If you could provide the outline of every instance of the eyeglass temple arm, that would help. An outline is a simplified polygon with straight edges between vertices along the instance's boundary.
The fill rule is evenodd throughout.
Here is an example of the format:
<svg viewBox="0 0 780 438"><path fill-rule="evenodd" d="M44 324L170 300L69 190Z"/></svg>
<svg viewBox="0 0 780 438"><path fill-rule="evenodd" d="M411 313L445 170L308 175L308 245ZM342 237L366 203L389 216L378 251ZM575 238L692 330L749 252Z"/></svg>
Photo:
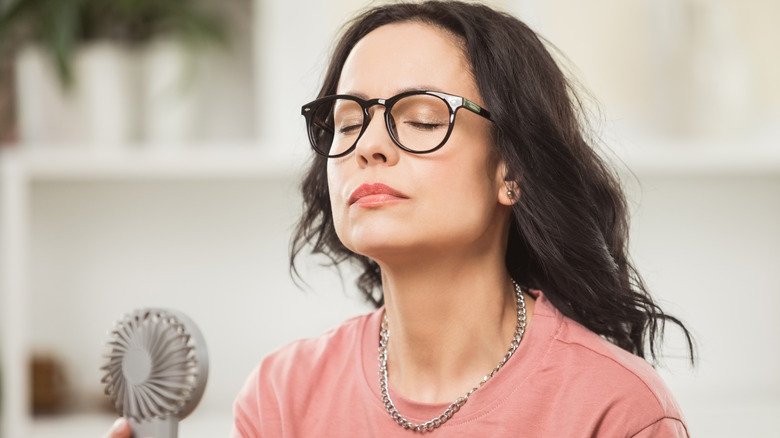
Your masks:
<svg viewBox="0 0 780 438"><path fill-rule="evenodd" d="M482 116L489 120L492 118L490 112L471 101L465 98L463 98L462 106L478 115Z"/></svg>

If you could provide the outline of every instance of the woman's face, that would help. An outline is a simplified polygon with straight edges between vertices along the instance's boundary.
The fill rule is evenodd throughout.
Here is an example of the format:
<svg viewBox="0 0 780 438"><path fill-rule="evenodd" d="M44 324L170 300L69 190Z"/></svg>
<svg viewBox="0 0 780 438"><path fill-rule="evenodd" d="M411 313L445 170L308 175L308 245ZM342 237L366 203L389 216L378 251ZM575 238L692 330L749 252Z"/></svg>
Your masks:
<svg viewBox="0 0 780 438"><path fill-rule="evenodd" d="M495 154L491 137L491 122L463 108L458 111L453 131L444 147L428 154L415 154L404 151L394 144L385 127L383 105L372 107L373 117L352 153L340 158L328 159L327 173L335 229L342 243L351 250L379 261L399 256L412 261L414 255L424 255L432 252L475 251L483 252L503 239L511 202L506 196L503 167ZM416 22L388 24L375 29L357 43L344 65L337 89L337 94L350 94L368 98L388 98L408 89L430 89L462 96L484 106L458 38L436 27ZM378 183L390 187L395 193L374 193Z"/></svg>

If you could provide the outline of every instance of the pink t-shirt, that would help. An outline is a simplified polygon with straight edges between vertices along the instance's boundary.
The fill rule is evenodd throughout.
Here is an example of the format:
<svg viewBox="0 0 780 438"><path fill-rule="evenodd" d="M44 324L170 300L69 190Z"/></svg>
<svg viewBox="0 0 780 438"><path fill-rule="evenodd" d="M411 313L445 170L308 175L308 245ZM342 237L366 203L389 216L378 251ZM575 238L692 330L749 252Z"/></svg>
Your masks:
<svg viewBox="0 0 780 438"><path fill-rule="evenodd" d="M615 346L559 312L539 290L530 290L536 301L532 321L519 347L504 367L471 396L466 404L447 423L430 433L442 437L688 437L687 427L679 407L659 376L646 361ZM378 348L380 323L384 307L373 312L347 320L338 327L316 338L298 340L265 357L247 379L233 406L235 417L231 437L412 437L415 433L404 429L392 420L381 401L378 368ZM390 395L400 413L411 421L419 423L440 415L449 405L414 402L393 392L391 381Z"/></svg>

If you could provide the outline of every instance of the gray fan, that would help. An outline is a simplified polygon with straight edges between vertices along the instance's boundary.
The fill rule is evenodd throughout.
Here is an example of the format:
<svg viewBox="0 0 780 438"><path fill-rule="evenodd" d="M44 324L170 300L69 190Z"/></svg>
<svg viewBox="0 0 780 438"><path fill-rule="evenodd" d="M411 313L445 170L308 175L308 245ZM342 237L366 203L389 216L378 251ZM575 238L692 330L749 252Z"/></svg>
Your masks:
<svg viewBox="0 0 780 438"><path fill-rule="evenodd" d="M208 357L204 339L195 324L183 314L174 310L145 308L136 310L117 321L107 344L106 364L100 368L105 372L101 381L105 386L105 391L120 414L129 420L133 433L133 437L176 438L178 433L178 422L190 414L198 404L204 392L208 375Z"/></svg>

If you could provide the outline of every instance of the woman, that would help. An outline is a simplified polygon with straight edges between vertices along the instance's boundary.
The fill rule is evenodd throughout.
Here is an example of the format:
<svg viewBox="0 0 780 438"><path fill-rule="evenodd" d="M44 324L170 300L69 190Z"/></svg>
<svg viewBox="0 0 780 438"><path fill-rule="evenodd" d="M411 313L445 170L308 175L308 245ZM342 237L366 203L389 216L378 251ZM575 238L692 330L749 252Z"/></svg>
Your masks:
<svg viewBox="0 0 780 438"><path fill-rule="evenodd" d="M409 436L416 431L443 436L670 436L687 436L687 425L671 394L644 357L654 356L665 320L678 324L687 336L693 363L693 344L686 328L654 303L627 257L627 210L619 183L585 140L567 82L536 34L515 18L481 5L453 2L377 6L354 19L336 47L318 99L302 107L315 156L302 187L306 207L293 241L291 261L307 246L339 263L352 262L362 270L357 285L378 310L349 320L318 338L297 341L267 356L247 380L234 405L233 437L324 436Z"/></svg>

